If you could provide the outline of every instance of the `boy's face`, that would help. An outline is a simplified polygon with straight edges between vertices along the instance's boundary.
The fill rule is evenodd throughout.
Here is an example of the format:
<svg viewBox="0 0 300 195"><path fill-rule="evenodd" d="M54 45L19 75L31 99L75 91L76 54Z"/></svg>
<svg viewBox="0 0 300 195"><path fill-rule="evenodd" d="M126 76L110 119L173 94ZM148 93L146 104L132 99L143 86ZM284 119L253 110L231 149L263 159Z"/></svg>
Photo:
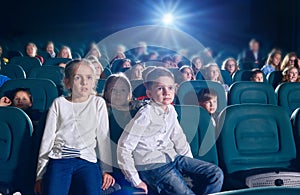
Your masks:
<svg viewBox="0 0 300 195"><path fill-rule="evenodd" d="M254 78L252 78L254 82L263 82L263 73L257 73L257 74L252 77Z"/></svg>
<svg viewBox="0 0 300 195"><path fill-rule="evenodd" d="M214 114L216 112L217 106L217 97L211 97L211 99L203 102L200 102L199 105L205 109L211 114Z"/></svg>
<svg viewBox="0 0 300 195"><path fill-rule="evenodd" d="M24 91L18 91L15 95L14 99L13 100L13 104L14 106L19 108L25 110L31 107L32 105L32 101L31 103L30 97L28 93Z"/></svg>
<svg viewBox="0 0 300 195"><path fill-rule="evenodd" d="M161 76L163 77L159 77L153 84L150 89L147 89L147 96L152 99L152 100L158 104L164 109L166 109L167 105L169 105L173 102L175 94L175 84L173 78L171 78L167 76Z"/></svg>

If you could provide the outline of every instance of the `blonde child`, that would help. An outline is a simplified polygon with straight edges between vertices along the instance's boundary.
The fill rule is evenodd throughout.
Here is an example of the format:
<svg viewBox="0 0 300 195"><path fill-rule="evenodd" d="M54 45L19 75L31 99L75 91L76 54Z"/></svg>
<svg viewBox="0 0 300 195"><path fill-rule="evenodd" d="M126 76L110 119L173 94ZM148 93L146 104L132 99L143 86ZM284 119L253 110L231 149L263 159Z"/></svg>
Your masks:
<svg viewBox="0 0 300 195"><path fill-rule="evenodd" d="M205 76L204 76L206 80L209 80L220 83L224 88L225 92L228 92L229 88L229 86L223 82L223 81L220 69L219 69L218 65L214 63L211 63L205 66Z"/></svg>
<svg viewBox="0 0 300 195"><path fill-rule="evenodd" d="M215 165L193 158L189 144L177 119L177 114L172 104L175 94L175 87L174 76L170 71L163 67L157 67L148 73L146 77L146 82L147 96L151 99L150 103L141 108L135 116L125 128L123 133L119 139L117 152L119 165L128 180L137 188L141 189L146 193L151 189L157 193L162 194L207 194L217 192L221 189L223 181L223 175L221 170ZM192 190L187 184L182 175L189 175L195 183Z"/></svg>
<svg viewBox="0 0 300 195"><path fill-rule="evenodd" d="M38 159L37 174L35 192L50 195L62 194L67 195L69 192L71 183L77 193L90 195L101 194L101 188L104 190L109 188L115 181L113 177L107 173L112 171L111 166L111 152L109 135L108 116L105 101L100 97L92 95L96 83L94 66L87 60L83 59L81 60L74 60L67 63L65 70L65 76L64 81L66 88L70 90L70 95L66 97L61 96L55 99L49 110L42 140ZM101 169L96 159L100 159L101 165Z"/></svg>

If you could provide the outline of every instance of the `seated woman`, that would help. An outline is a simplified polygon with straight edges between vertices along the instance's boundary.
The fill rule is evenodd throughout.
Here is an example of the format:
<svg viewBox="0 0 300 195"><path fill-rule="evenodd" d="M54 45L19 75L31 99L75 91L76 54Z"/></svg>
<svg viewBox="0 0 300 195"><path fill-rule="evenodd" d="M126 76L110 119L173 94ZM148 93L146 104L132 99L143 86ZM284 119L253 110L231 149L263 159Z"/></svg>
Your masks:
<svg viewBox="0 0 300 195"><path fill-rule="evenodd" d="M287 67L283 70L282 75L283 73L283 77L282 82L300 82L299 72L298 68L297 68L294 66L291 66Z"/></svg>
<svg viewBox="0 0 300 195"><path fill-rule="evenodd" d="M181 79L180 83L184 81L188 81L195 80L194 72L193 71L192 67L191 67L187 65L184 65L180 67L179 70L181 74L181 76L180 74Z"/></svg>

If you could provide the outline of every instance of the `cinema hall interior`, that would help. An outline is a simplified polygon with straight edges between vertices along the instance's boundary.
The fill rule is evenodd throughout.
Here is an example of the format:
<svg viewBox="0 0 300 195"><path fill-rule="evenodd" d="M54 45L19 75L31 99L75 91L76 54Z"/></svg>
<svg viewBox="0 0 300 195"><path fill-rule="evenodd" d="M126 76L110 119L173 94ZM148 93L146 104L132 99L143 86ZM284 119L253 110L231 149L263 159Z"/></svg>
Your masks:
<svg viewBox="0 0 300 195"><path fill-rule="evenodd" d="M160 195L207 195L300 195L300 0L294 0L77 0L26 1L10 0L1 2L0 21L0 195L133 195L137 194Z"/></svg>

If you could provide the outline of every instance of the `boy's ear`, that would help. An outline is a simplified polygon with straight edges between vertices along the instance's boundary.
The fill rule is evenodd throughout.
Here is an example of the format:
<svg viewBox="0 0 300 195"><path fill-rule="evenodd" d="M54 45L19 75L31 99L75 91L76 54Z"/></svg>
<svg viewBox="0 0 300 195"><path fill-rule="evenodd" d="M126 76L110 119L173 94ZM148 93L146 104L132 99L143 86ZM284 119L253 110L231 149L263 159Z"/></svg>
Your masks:
<svg viewBox="0 0 300 195"><path fill-rule="evenodd" d="M151 100L152 96L151 91L147 89L146 88L146 92L147 98L148 96Z"/></svg>

